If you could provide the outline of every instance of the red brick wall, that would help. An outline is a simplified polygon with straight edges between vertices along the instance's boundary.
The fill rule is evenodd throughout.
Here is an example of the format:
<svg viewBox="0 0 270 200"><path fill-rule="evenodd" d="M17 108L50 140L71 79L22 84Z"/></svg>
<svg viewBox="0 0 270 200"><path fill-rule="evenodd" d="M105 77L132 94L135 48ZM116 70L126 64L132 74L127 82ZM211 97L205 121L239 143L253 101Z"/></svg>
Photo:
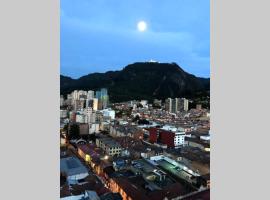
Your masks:
<svg viewBox="0 0 270 200"><path fill-rule="evenodd" d="M175 133L169 131L161 130L160 131L160 140L162 144L167 144L168 147L174 147L174 141Z"/></svg>
<svg viewBox="0 0 270 200"><path fill-rule="evenodd" d="M158 136L157 138L158 134L158 132L157 134L158 129L152 128L151 128L147 131L149 131L149 142L154 143L158 142L157 141Z"/></svg>

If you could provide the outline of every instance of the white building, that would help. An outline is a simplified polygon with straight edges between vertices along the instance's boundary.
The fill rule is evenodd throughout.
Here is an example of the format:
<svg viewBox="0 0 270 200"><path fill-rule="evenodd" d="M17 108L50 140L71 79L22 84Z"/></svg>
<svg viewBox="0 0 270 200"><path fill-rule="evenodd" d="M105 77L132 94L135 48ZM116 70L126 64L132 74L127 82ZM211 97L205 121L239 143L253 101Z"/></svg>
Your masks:
<svg viewBox="0 0 270 200"><path fill-rule="evenodd" d="M105 121L103 122L101 122L100 126L100 130L103 131L110 131L110 123Z"/></svg>
<svg viewBox="0 0 270 200"><path fill-rule="evenodd" d="M93 98L93 110L96 111L98 110L98 99L97 98Z"/></svg>
<svg viewBox="0 0 270 200"><path fill-rule="evenodd" d="M141 100L140 103L142 106L146 106L148 103L148 101L146 100Z"/></svg>
<svg viewBox="0 0 270 200"><path fill-rule="evenodd" d="M110 138L97 138L96 141L96 145L101 148L105 151L107 155L112 156L121 154L122 148L120 144L114 140Z"/></svg>
<svg viewBox="0 0 270 200"><path fill-rule="evenodd" d="M67 178L68 185L69 184L78 184L80 180L84 179L85 178L89 175L88 171L85 166L84 167L78 159L79 158L73 157L69 157L65 158L62 158L60 161L60 172L64 174Z"/></svg>
<svg viewBox="0 0 270 200"><path fill-rule="evenodd" d="M72 94L68 94L67 97L68 100L72 100Z"/></svg>
<svg viewBox="0 0 270 200"><path fill-rule="evenodd" d="M188 111L189 107L189 103L188 99L184 99L186 98L183 99L184 111Z"/></svg>
<svg viewBox="0 0 270 200"><path fill-rule="evenodd" d="M87 92L87 99L93 99L94 97L94 91L90 90Z"/></svg>
<svg viewBox="0 0 270 200"><path fill-rule="evenodd" d="M190 135L186 134L186 132L184 128L179 127L177 128L173 126L168 125L164 125L161 129L168 131L170 131L175 133L174 141L174 145L176 148L180 146L182 146L186 144L185 141L185 137L189 137Z"/></svg>
<svg viewBox="0 0 270 200"><path fill-rule="evenodd" d="M170 112L171 114L172 110L172 100L173 99L169 98L165 100L165 107L166 111Z"/></svg>
<svg viewBox="0 0 270 200"><path fill-rule="evenodd" d="M63 95L61 95L60 98L60 106L63 106L64 104L64 100L65 102Z"/></svg>
<svg viewBox="0 0 270 200"><path fill-rule="evenodd" d="M210 135L205 135L207 136L200 136L200 138L201 140L210 141Z"/></svg>
<svg viewBox="0 0 270 200"><path fill-rule="evenodd" d="M100 131L100 124L96 123L91 123L93 124L89 124L89 134L99 133Z"/></svg>
<svg viewBox="0 0 270 200"><path fill-rule="evenodd" d="M177 130L177 128L173 126L168 125L164 125L161 129L169 131L176 132Z"/></svg>
<svg viewBox="0 0 270 200"><path fill-rule="evenodd" d="M185 145L185 139L186 135L185 132L175 132L174 143L175 147L177 147Z"/></svg>
<svg viewBox="0 0 270 200"><path fill-rule="evenodd" d="M85 115L81 113L79 114L77 114L76 117L76 122L79 123L86 123L85 120L86 122Z"/></svg>
<svg viewBox="0 0 270 200"><path fill-rule="evenodd" d="M96 121L96 117L95 113L91 107L89 107L84 110L85 118L85 123L92 124L90 123L95 123Z"/></svg>
<svg viewBox="0 0 270 200"><path fill-rule="evenodd" d="M60 110L60 118L67 118L68 117L67 113L68 115L67 110Z"/></svg>
<svg viewBox="0 0 270 200"><path fill-rule="evenodd" d="M113 121L115 118L115 111L111 109L105 109L101 111L104 117L110 117Z"/></svg>
<svg viewBox="0 0 270 200"><path fill-rule="evenodd" d="M87 96L87 92L82 90L74 90L71 94L73 100L78 100L81 98L79 97L83 95Z"/></svg>

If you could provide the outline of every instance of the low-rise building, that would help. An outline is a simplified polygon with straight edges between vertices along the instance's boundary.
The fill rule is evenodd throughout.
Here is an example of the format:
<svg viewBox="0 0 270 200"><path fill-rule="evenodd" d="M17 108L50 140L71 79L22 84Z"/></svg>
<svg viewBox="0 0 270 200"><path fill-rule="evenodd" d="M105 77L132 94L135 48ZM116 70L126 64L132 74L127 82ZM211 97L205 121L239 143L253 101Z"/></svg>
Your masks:
<svg viewBox="0 0 270 200"><path fill-rule="evenodd" d="M67 118L68 117L68 113L67 110L61 109L60 112L60 118Z"/></svg>
<svg viewBox="0 0 270 200"><path fill-rule="evenodd" d="M196 138L188 137L187 139L186 137L187 145L192 147L196 147L202 150L206 151L210 151L210 143Z"/></svg>
<svg viewBox="0 0 270 200"><path fill-rule="evenodd" d="M157 128L151 128L147 129L149 132L149 141L152 143L160 143L165 144L170 148L179 147L185 145L185 140L186 136L187 136L185 132L177 131L177 129L176 128L175 132L169 130Z"/></svg>
<svg viewBox="0 0 270 200"><path fill-rule="evenodd" d="M91 123L93 124L89 124L89 134L99 133L100 131L100 124L98 123Z"/></svg>
<svg viewBox="0 0 270 200"><path fill-rule="evenodd" d="M144 133L142 129L134 125L115 125L110 127L110 135L113 137L122 137L126 136L131 137L137 139L142 139Z"/></svg>
<svg viewBox="0 0 270 200"><path fill-rule="evenodd" d="M68 184L76 184L78 183L82 180L89 175L88 171L85 166L84 167L81 163L77 158L72 156L73 157L68 157L60 159L60 170L61 174L65 176L67 180Z"/></svg>
<svg viewBox="0 0 270 200"><path fill-rule="evenodd" d="M101 114L102 113L104 117L108 117L112 120L116 119L115 118L115 111L111 109L103 109L105 110L101 110Z"/></svg>
<svg viewBox="0 0 270 200"><path fill-rule="evenodd" d="M104 137L102 138L98 138L96 139L96 143L97 147L98 147L102 148L107 155L112 156L116 155L120 155L120 154L122 150L121 145L117 142L111 138L108 138Z"/></svg>
<svg viewBox="0 0 270 200"><path fill-rule="evenodd" d="M85 123L80 123L79 126L80 135L88 135L89 133L89 124Z"/></svg>

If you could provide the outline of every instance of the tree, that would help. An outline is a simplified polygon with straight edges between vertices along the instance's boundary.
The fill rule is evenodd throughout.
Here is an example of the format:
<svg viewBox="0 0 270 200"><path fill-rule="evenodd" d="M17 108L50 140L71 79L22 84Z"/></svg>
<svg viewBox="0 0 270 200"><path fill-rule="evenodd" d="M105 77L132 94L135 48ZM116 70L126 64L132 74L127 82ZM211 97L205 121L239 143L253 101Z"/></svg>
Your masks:
<svg viewBox="0 0 270 200"><path fill-rule="evenodd" d="M69 127L68 135L68 139L76 139L80 138L80 134L79 125L75 123L74 124L70 124Z"/></svg>
<svg viewBox="0 0 270 200"><path fill-rule="evenodd" d="M132 122L137 122L139 119L140 121L140 119L139 115L136 115L132 120Z"/></svg>
<svg viewBox="0 0 270 200"><path fill-rule="evenodd" d="M144 124L150 124L150 122L149 121L145 119L142 119L138 121L138 123L139 125Z"/></svg>

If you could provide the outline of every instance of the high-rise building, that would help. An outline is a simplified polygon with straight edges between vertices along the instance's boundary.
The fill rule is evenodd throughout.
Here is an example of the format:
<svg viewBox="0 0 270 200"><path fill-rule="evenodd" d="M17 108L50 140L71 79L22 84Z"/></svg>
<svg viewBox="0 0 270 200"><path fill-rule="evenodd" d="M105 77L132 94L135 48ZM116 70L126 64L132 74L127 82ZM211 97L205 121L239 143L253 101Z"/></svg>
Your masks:
<svg viewBox="0 0 270 200"><path fill-rule="evenodd" d="M78 99L78 90L74 90L71 94L73 102L74 101Z"/></svg>
<svg viewBox="0 0 270 200"><path fill-rule="evenodd" d="M68 114L67 116L67 110L62 110L61 108L60 113L60 118L67 118Z"/></svg>
<svg viewBox="0 0 270 200"><path fill-rule="evenodd" d="M93 107L92 107L94 111L98 110L98 99L97 98L93 98Z"/></svg>
<svg viewBox="0 0 270 200"><path fill-rule="evenodd" d="M86 110L88 108L92 108L93 106L93 100L91 99L87 99L86 102Z"/></svg>
<svg viewBox="0 0 270 200"><path fill-rule="evenodd" d="M173 99L172 100L172 107L171 112L173 113L177 113L177 112L179 108L178 107L179 103L179 99L177 98Z"/></svg>
<svg viewBox="0 0 270 200"><path fill-rule="evenodd" d="M111 109L105 109L101 111L104 117L108 117L112 120L116 119L115 118L115 111Z"/></svg>
<svg viewBox="0 0 270 200"><path fill-rule="evenodd" d="M103 109L107 108L108 104L108 92L106 88L102 88L101 91L101 95L102 107Z"/></svg>
<svg viewBox="0 0 270 200"><path fill-rule="evenodd" d="M96 114L94 110L93 112L93 109L89 107L90 108L88 108L84 111L87 111L85 113L87 120L86 120L88 124L91 124L96 122Z"/></svg>
<svg viewBox="0 0 270 200"><path fill-rule="evenodd" d="M60 95L60 106L63 106L64 104L64 96L62 95Z"/></svg>
<svg viewBox="0 0 270 200"><path fill-rule="evenodd" d="M165 100L165 110L169 112L172 112L172 100L173 99L169 98Z"/></svg>
<svg viewBox="0 0 270 200"><path fill-rule="evenodd" d="M183 101L184 107L184 111L188 111L189 107L189 103L188 99L185 99L184 97Z"/></svg>
<svg viewBox="0 0 270 200"><path fill-rule="evenodd" d="M79 100L81 98L86 98L87 94L87 92L82 90L74 90L71 95L72 95L72 99L75 100Z"/></svg>
<svg viewBox="0 0 270 200"><path fill-rule="evenodd" d="M101 91L96 91L96 95L94 96L98 99L101 99Z"/></svg>
<svg viewBox="0 0 270 200"><path fill-rule="evenodd" d="M90 90L87 92L87 99L89 100L94 98L95 96L94 95L94 91Z"/></svg>
<svg viewBox="0 0 270 200"><path fill-rule="evenodd" d="M87 99L87 95L83 94L80 94L79 97L80 100L86 100Z"/></svg>
<svg viewBox="0 0 270 200"><path fill-rule="evenodd" d="M69 114L70 120L72 122L76 122L76 112L72 111L74 112L70 112Z"/></svg>
<svg viewBox="0 0 270 200"><path fill-rule="evenodd" d="M73 103L74 109L76 111L83 109L85 106L85 100L81 99L82 100L74 100L74 105Z"/></svg>
<svg viewBox="0 0 270 200"><path fill-rule="evenodd" d="M177 98L171 99L173 98L170 98L166 99L165 103L165 107L166 111L170 112L171 113L176 113L180 111L188 111L189 103L188 99L182 98Z"/></svg>
<svg viewBox="0 0 270 200"><path fill-rule="evenodd" d="M108 92L106 88L102 88L100 91L96 91L96 97L98 100L98 109L101 110L107 108L109 99L108 94Z"/></svg>
<svg viewBox="0 0 270 200"><path fill-rule="evenodd" d="M67 96L67 100L72 101L72 94L68 94Z"/></svg>
<svg viewBox="0 0 270 200"><path fill-rule="evenodd" d="M85 115L80 113L79 113L77 114L76 115L76 122L79 123L85 123Z"/></svg>

